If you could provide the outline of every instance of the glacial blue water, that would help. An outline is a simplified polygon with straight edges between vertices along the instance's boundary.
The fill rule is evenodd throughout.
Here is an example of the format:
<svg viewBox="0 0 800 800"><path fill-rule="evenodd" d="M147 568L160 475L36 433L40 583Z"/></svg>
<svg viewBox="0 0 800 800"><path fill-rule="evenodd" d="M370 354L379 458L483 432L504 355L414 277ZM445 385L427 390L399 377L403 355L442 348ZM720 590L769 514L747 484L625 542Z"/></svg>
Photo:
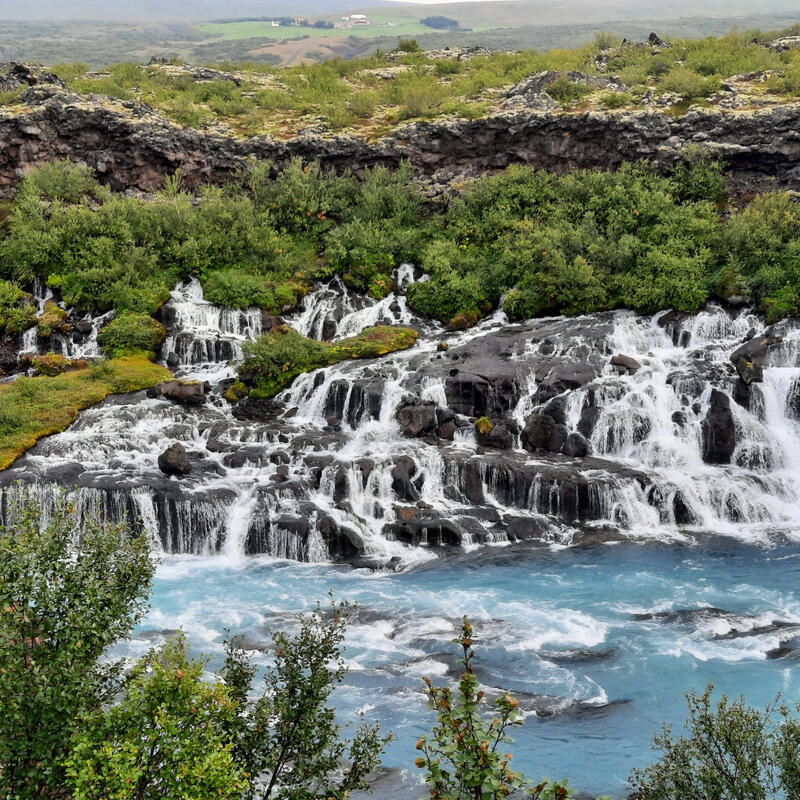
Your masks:
<svg viewBox="0 0 800 800"><path fill-rule="evenodd" d="M789 626L776 628L773 621L800 622L800 549L795 545L755 546L716 537L696 545L623 544L558 550L515 546L490 547L448 559L436 559L403 573L377 573L335 566L252 559L165 557L159 568L149 613L135 641L141 648L159 639L162 631L182 627L196 651L211 655L210 670L219 664L223 628L244 635L259 664L270 663L265 627L290 627L293 612L308 610L332 590L337 599L358 603L360 609L350 628L345 653L351 672L335 699L344 719L357 708L397 734L384 759L385 766L407 770L405 781L414 779L414 741L432 722L420 689L423 674L441 682L456 677L452 640L462 614L468 614L476 624L479 677L485 685L517 691L525 709L538 708L515 733L515 765L532 777L567 778L577 790L623 796L629 770L650 761L649 738L664 721L680 725L685 715L684 692L713 682L721 690L761 706L780 692L786 701L800 701L800 677L796 660L767 658L767 653L796 635ZM711 607L723 610L675 618L637 619L636 615ZM399 784L397 774L380 796L416 797L415 788Z"/></svg>

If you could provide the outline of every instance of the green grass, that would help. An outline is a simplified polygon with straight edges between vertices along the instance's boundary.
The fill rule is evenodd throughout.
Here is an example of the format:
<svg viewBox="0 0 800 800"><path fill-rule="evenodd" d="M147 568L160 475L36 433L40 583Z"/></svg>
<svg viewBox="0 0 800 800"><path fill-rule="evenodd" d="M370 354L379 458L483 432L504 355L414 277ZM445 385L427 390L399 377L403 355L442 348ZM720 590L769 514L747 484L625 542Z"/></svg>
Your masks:
<svg viewBox="0 0 800 800"><path fill-rule="evenodd" d="M155 364L143 357L125 357L102 363L96 366L55 375L24 378L0 386L0 470L5 469L42 437L62 431L75 421L79 412L99 402L110 394L135 391L152 386L161 381L171 379L171 373L163 367Z"/></svg>
<svg viewBox="0 0 800 800"><path fill-rule="evenodd" d="M435 30L403 16L377 14L369 14L371 25L358 25L348 29L322 29L310 27L292 26L273 27L270 22L248 21L221 23L208 23L197 25L196 28L210 35L228 40L247 39L251 38L290 39L306 36L313 38L338 38L352 36L374 38L380 36L413 36L436 32ZM331 17L330 21L339 22L338 18Z"/></svg>

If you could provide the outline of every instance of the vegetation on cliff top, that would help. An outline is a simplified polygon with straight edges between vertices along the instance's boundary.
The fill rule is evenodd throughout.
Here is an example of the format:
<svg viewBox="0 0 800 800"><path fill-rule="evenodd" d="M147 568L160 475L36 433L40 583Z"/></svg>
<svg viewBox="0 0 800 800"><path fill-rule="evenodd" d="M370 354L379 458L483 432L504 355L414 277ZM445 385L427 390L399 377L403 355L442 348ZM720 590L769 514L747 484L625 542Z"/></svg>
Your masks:
<svg viewBox="0 0 800 800"><path fill-rule="evenodd" d="M800 90L800 48L776 52L765 46L777 37L798 32L793 28L779 32L747 31L700 39L675 39L670 45L627 42L612 34L599 34L592 44L568 50L497 52L462 60L439 51L432 56L411 45L388 55L380 52L367 57L282 68L252 63L222 63L216 79L198 81L178 64L141 66L130 62L113 65L98 73L79 63L58 65L54 68L72 90L147 103L183 126L201 127L220 122L239 134L271 133L282 138L297 133L320 118L333 130L347 129L365 136L376 136L405 120L452 116L474 118L503 106L502 92L537 72L553 69L563 76L546 91L565 109L640 107L654 101L681 111L690 105L703 104L732 77L745 106L796 99ZM591 78L615 77L623 87L613 90L568 76L575 71Z"/></svg>
<svg viewBox="0 0 800 800"><path fill-rule="evenodd" d="M169 371L141 356L131 356L98 363L81 369L66 371L59 374L17 379L13 382L0 385L0 469L4 469L40 438L64 430L76 419L79 411L99 402L110 394L134 391L152 386L171 377Z"/></svg>
<svg viewBox="0 0 800 800"><path fill-rule="evenodd" d="M380 299L391 291L393 268L406 260L421 265L431 279L409 286L408 302L416 312L458 325L472 324L501 303L512 320L553 313L576 314L624 306L643 313L669 308L691 312L712 299L749 298L771 321L800 312L800 270L796 267L800 234L800 207L785 193L766 194L739 208L729 203L721 167L698 152L667 174L644 164L626 165L615 172L580 170L561 177L517 166L466 185L445 204L428 202L408 168L367 170L362 180L294 162L273 178L268 164L254 164L226 187L204 187L195 197L181 191L177 179L152 201L112 195L94 183L74 202L61 201L63 181L44 181L40 172L63 167L46 167L30 175L20 188L0 240L0 321L9 333L20 329L31 314L24 292L37 277L59 291L65 301L80 310L154 313L180 278L199 277L210 300L235 309L255 304L274 314L291 309L314 282L340 271L347 286ZM141 315L116 322L112 329L144 323ZM155 346L155 339L126 347Z"/></svg>
<svg viewBox="0 0 800 800"><path fill-rule="evenodd" d="M419 335L412 328L385 326L377 326L365 330L356 336L332 342L323 342L303 337L293 329L286 327L263 335L254 342L244 344L245 359L239 370L240 378L253 386L250 396L257 398L270 398L287 386L299 374L350 359L374 358L412 346Z"/></svg>

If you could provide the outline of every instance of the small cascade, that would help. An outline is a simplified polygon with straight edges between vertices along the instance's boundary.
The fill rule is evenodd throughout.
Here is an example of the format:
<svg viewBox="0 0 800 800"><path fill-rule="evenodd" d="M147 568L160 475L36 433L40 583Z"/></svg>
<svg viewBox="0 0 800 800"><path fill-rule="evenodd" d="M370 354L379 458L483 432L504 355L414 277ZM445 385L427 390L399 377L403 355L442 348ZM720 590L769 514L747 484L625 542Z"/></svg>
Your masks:
<svg viewBox="0 0 800 800"><path fill-rule="evenodd" d="M234 373L228 364L243 359L242 344L246 341L256 339L262 332L262 311L257 308L242 310L226 309L204 300L200 281L194 278L172 291L170 300L162 309L162 316L168 332L162 350L162 357L166 364L182 375L191 373L194 377L221 378Z"/></svg>

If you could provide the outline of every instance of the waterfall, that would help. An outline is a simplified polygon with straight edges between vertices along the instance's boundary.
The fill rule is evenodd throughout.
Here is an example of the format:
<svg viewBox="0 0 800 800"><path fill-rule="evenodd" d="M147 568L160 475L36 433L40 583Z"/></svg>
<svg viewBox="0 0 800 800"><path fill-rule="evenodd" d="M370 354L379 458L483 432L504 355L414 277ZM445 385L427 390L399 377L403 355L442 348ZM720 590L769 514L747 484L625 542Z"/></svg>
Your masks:
<svg viewBox="0 0 800 800"><path fill-rule="evenodd" d="M226 310L205 300L197 279L177 285L161 313L168 332L161 357L179 376L210 382L207 404L193 408L135 395L87 409L67 431L43 440L0 477L0 519L7 521L23 489L47 512L61 486L73 492L81 513L130 522L162 552L212 555L235 563L254 553L303 561L345 560L376 565L430 558L433 547L535 539L565 545L583 540L631 538L679 539L710 532L759 542L778 533L793 537L800 527L796 501L800 488L800 331L791 320L774 327L761 380L745 386L729 358L737 346L765 332L764 321L747 310L733 314L714 305L696 314L661 313L649 318L622 311L510 324L500 310L467 331L450 331L410 313L404 293L416 275L410 264L395 270L393 293L378 301L352 294L337 276L313 290L288 322L305 335L336 340L378 323L413 324L422 334L413 348L380 359L344 362L300 376L275 399L271 414L253 419L221 398L221 382L232 377L244 345L263 331L260 309ZM584 436L590 451L585 457L524 449L523 427L535 416L550 415L565 436ZM193 469L181 478L164 476L157 456L177 441L187 449ZM96 354L96 333L110 315L85 320L90 330L79 344L55 337L72 356ZM709 458L707 438L716 413L723 423L725 458ZM497 442L477 431L475 421L487 416L500 437ZM24 347L35 341L35 329L24 336Z"/></svg>

